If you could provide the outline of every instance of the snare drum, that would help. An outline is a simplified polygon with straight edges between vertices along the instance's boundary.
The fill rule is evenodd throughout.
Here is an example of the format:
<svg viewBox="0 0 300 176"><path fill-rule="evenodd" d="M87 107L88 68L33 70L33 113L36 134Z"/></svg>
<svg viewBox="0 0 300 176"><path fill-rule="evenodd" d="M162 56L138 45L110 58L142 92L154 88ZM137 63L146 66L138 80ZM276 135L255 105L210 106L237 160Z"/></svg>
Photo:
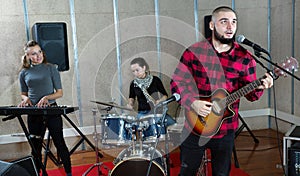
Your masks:
<svg viewBox="0 0 300 176"><path fill-rule="evenodd" d="M141 146L137 145L135 151L132 147L132 146L128 148L123 150L114 161L115 166L112 170L110 174L110 176L125 176L140 175L138 176L146 175L148 170L149 165L151 160L150 159L154 152L150 173L151 176L166 176L165 171L166 164L162 155L159 151L153 148L146 145L142 145L142 150L141 152L140 147Z"/></svg>
<svg viewBox="0 0 300 176"><path fill-rule="evenodd" d="M102 121L101 123L103 127L102 139L102 143L105 144L117 144L115 145L124 144L129 144L131 140L131 135L128 129L131 128L130 123L127 122L127 119L130 117L124 116L109 115L104 117L100 120Z"/></svg>

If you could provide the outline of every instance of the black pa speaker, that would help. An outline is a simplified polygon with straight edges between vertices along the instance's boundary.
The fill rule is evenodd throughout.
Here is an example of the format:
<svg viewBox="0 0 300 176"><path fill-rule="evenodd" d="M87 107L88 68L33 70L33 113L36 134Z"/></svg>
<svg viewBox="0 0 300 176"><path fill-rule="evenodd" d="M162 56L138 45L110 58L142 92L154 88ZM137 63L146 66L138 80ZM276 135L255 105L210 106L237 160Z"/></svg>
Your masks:
<svg viewBox="0 0 300 176"><path fill-rule="evenodd" d="M33 40L37 41L46 55L47 61L50 63L58 65L58 70L61 71L65 71L69 70L68 48L67 41L67 34L66 23L60 22L54 22L52 23L35 23L32 28L32 36Z"/></svg>
<svg viewBox="0 0 300 176"><path fill-rule="evenodd" d="M38 173L36 167L34 163L33 157L31 156L26 156L28 157L21 158L14 161L12 161L12 163L21 167L25 169L26 169L27 172L32 176L38 176Z"/></svg>
<svg viewBox="0 0 300 176"><path fill-rule="evenodd" d="M32 157L29 156L12 162L10 162L0 161L0 176L38 176Z"/></svg>
<svg viewBox="0 0 300 176"><path fill-rule="evenodd" d="M211 16L213 15L206 15L208 16L204 16L204 28L205 38L208 38L212 36L212 32L210 28L209 29L209 24L211 20Z"/></svg>

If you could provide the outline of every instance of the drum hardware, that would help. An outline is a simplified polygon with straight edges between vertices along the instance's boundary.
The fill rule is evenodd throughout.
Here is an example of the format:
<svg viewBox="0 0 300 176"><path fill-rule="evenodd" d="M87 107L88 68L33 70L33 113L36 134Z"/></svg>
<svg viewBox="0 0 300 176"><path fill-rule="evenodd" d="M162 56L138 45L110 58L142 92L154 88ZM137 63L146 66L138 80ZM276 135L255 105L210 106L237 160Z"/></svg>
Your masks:
<svg viewBox="0 0 300 176"><path fill-rule="evenodd" d="M145 126L145 130L143 132L144 138L144 142L149 143L154 143L156 140L158 133L159 131L160 133L160 139L163 140L166 138L166 128L164 128L175 124L176 122L170 115L166 114L166 116L164 119L164 126L160 125L162 124L162 122L163 114L151 114L149 115L143 116L137 121L141 122L139 123Z"/></svg>
<svg viewBox="0 0 300 176"><path fill-rule="evenodd" d="M101 172L101 167L102 165L104 169L108 170L109 173L110 171L110 169L106 166L102 163L104 162L100 162L99 157L99 153L98 142L99 134L97 133L96 122L96 109L92 109L94 122L94 133L95 147L96 159L96 163L89 168L88 169L82 176L86 176L93 168L97 167L97 175L99 176L103 175L102 170Z"/></svg>
<svg viewBox="0 0 300 176"><path fill-rule="evenodd" d="M113 107L109 106L104 108L100 109L103 110L104 110L108 113L112 108Z"/></svg>
<svg viewBox="0 0 300 176"><path fill-rule="evenodd" d="M159 131L158 129L156 140L154 145L154 149L156 149L159 141L162 129L165 129L166 135L165 143L166 161L165 175L168 176L170 174L169 157L169 146L167 131L167 122L165 121L167 112L168 111L168 107L165 105L161 107L163 107L163 111L160 125L161 125L162 128ZM149 176L153 162L153 157L154 159L155 152L152 152L151 159L148 165L147 175L145 176ZM154 110L154 114L156 114L157 107L155 107Z"/></svg>
<svg viewBox="0 0 300 176"><path fill-rule="evenodd" d="M113 162L115 166L110 172L110 176L116 176L121 175L126 176L126 174L131 175L133 174L126 171L131 170L135 170L137 175L145 175L151 173L151 175L166 176L169 172L169 152L168 143L167 132L167 124L174 124L173 119L171 121L167 121L166 111L167 113L167 107L164 107L164 114L155 114L137 119L125 117L118 117L118 120L124 120L125 126L126 131L130 134L131 144L129 148L125 149L117 156ZM163 157L161 153L156 149L159 141L162 137L166 137L165 146L166 157ZM148 141L155 138L155 146L143 144L143 143ZM114 118L106 117L101 119L111 121ZM123 126L121 122L120 124L119 126ZM148 131L150 134L145 133ZM110 126L108 123L106 126Z"/></svg>
<svg viewBox="0 0 300 176"><path fill-rule="evenodd" d="M131 153L132 155L143 154L139 152L143 152L142 149L143 149L142 146L143 148L142 142L143 142L142 140L143 128L140 128L140 127L136 125L132 125L132 132L131 130L132 138L132 153ZM138 141L139 143L139 150L136 149L137 143Z"/></svg>
<svg viewBox="0 0 300 176"><path fill-rule="evenodd" d="M132 111L134 110L123 106L120 106L114 103L108 103L97 101L89 101L97 104L106 105L104 106L114 107L125 110Z"/></svg>
<svg viewBox="0 0 300 176"><path fill-rule="evenodd" d="M134 117L123 115L119 116L114 114L106 114L108 115L103 115L100 120L100 123L103 128L102 137L102 141L101 139L102 144L115 145L127 145L130 143L131 139L131 130L132 124L130 123Z"/></svg>
<svg viewBox="0 0 300 176"><path fill-rule="evenodd" d="M149 168L151 175L160 176L166 176L166 160L158 150L154 147L150 145L143 144L144 140L144 131L149 128L149 123L146 121L150 121L154 124L156 123L152 121L155 118L148 118L135 120L130 123L129 127L129 132L131 135L131 145L129 148L125 149L117 156L113 162L115 166L110 173L110 176L117 176L121 175L126 176L126 174L131 175L133 174L127 170L134 171L136 175L146 175ZM148 166L151 162L151 167Z"/></svg>
<svg viewBox="0 0 300 176"><path fill-rule="evenodd" d="M208 162L212 161L208 158L208 149L207 149L204 151L204 155L203 155L201 164L199 168L196 176L207 176L208 174Z"/></svg>
<svg viewBox="0 0 300 176"><path fill-rule="evenodd" d="M122 150L118 156L113 162L115 166L111 171L109 175L112 176L118 176L122 175L123 176L142 175L146 175L146 173L148 166L148 164L152 159L153 165L151 168L151 175L160 176L166 176L164 168L166 166L164 158L163 158L161 153L153 147L144 144L141 146L140 144L136 144L136 146L130 146L129 148ZM139 150L134 152L134 147ZM133 171L135 173L133 173L129 171ZM152 154L153 158L151 159Z"/></svg>

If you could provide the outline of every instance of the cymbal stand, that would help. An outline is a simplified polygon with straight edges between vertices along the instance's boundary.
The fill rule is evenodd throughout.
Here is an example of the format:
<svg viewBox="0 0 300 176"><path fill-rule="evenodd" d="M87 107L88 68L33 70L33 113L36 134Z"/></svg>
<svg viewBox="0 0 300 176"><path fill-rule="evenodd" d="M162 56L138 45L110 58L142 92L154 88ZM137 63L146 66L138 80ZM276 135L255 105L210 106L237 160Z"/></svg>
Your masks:
<svg viewBox="0 0 300 176"><path fill-rule="evenodd" d="M204 152L204 155L203 155L201 164L199 168L196 176L208 176L208 162L212 161L208 158L208 150L207 148Z"/></svg>
<svg viewBox="0 0 300 176"><path fill-rule="evenodd" d="M109 170L109 168L104 165L103 162L100 162L99 157L100 157L99 155L98 140L99 136L97 132L96 121L96 114L97 110L96 109L92 109L94 121L94 133L95 147L96 159L96 163L89 168L86 172L84 172L82 176L86 176L93 168L97 167L97 176L101 176L104 175L101 170L101 166L102 166L107 170Z"/></svg>

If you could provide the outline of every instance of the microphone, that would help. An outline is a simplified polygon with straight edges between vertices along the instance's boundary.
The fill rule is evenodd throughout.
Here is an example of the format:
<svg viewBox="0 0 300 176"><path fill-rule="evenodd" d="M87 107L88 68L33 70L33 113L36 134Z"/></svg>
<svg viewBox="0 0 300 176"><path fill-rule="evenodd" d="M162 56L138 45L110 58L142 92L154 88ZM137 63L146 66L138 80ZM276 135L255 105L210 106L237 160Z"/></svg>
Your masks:
<svg viewBox="0 0 300 176"><path fill-rule="evenodd" d="M247 39L246 39L244 35L238 35L237 38L236 37L238 43L242 43L251 47L255 50L259 52L262 52L267 54L268 56L269 54L269 52L262 48L258 45Z"/></svg>
<svg viewBox="0 0 300 176"><path fill-rule="evenodd" d="M176 93L173 94L173 95L164 101L161 102L157 104L157 106L161 106L166 105L173 101L179 101L181 97L180 98L180 94Z"/></svg>

